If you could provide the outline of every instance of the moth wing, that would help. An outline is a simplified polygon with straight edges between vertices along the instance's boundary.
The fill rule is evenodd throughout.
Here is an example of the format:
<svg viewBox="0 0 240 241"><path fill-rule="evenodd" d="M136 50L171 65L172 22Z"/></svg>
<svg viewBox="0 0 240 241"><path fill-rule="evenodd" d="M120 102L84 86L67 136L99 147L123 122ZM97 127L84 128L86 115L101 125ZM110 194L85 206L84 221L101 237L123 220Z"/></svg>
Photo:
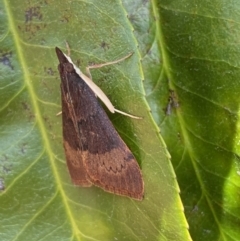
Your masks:
<svg viewBox="0 0 240 241"><path fill-rule="evenodd" d="M136 160L128 148L114 128L108 117L102 108L93 92L80 76L76 72L73 66L59 49L55 48L60 62L59 69L60 75L62 80L61 84L62 96L62 107L63 129L64 145L68 168L73 182L78 185L85 186L91 186L91 183L100 187L106 191L121 195L128 196L141 201L143 197L144 187L143 180L139 166Z"/></svg>
<svg viewBox="0 0 240 241"><path fill-rule="evenodd" d="M64 90L61 84L62 96L62 112L63 134L63 141L67 163L68 168L72 181L75 185L79 185L85 187L91 186L92 185L87 176L87 171L86 173L85 165L83 165L83 161L81 149L82 149L80 145L79 140L78 131L75 124L76 122L75 118L73 114L73 108L71 104L67 99L67 94Z"/></svg>
<svg viewBox="0 0 240 241"><path fill-rule="evenodd" d="M82 138L86 140L84 149L82 152L83 162L88 175L89 180L95 185L100 187L106 191L120 195L127 196L141 201L143 197L144 186L141 172L138 163L129 149L118 134L99 103L97 111L94 116L90 116L84 121L79 122L79 128Z"/></svg>

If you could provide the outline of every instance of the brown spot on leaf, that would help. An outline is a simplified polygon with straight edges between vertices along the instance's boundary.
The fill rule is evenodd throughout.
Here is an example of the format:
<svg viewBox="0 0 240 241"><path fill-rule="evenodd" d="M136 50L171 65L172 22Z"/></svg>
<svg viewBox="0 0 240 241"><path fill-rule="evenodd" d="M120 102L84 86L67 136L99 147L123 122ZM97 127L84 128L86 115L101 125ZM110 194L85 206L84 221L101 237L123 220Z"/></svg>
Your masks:
<svg viewBox="0 0 240 241"><path fill-rule="evenodd" d="M11 63L10 57L11 59L12 55L12 52L7 52L5 53L0 53L0 61L3 65L7 66L11 69L13 70L14 69Z"/></svg>
<svg viewBox="0 0 240 241"><path fill-rule="evenodd" d="M29 105L27 102L21 102L23 109L27 111L30 110Z"/></svg>
<svg viewBox="0 0 240 241"><path fill-rule="evenodd" d="M26 143L22 143L20 147L20 150L22 154L25 154L27 150L27 144Z"/></svg>
<svg viewBox="0 0 240 241"><path fill-rule="evenodd" d="M32 113L29 103L25 101L21 102L23 108L26 113L27 113L29 121L32 121L35 117L36 116Z"/></svg>
<svg viewBox="0 0 240 241"><path fill-rule="evenodd" d="M44 67L44 71L49 75L53 76L55 74L54 70L50 67Z"/></svg>
<svg viewBox="0 0 240 241"><path fill-rule="evenodd" d="M42 18L42 15L40 6L35 6L33 7L29 7L25 12L25 23L31 22L33 20L40 20L41 22Z"/></svg>
<svg viewBox="0 0 240 241"><path fill-rule="evenodd" d="M43 118L49 129L52 129L52 124L49 118L49 117L44 116Z"/></svg>
<svg viewBox="0 0 240 241"><path fill-rule="evenodd" d="M177 109L179 107L179 103L178 98L176 94L173 90L169 90L169 95L168 104L165 111L166 115L170 115L173 108Z"/></svg>
<svg viewBox="0 0 240 241"><path fill-rule="evenodd" d="M104 49L104 50L109 49L109 44L104 41L103 40L100 46L100 47Z"/></svg>
<svg viewBox="0 0 240 241"><path fill-rule="evenodd" d="M5 188L4 179L2 178L0 178L0 191L3 191Z"/></svg>

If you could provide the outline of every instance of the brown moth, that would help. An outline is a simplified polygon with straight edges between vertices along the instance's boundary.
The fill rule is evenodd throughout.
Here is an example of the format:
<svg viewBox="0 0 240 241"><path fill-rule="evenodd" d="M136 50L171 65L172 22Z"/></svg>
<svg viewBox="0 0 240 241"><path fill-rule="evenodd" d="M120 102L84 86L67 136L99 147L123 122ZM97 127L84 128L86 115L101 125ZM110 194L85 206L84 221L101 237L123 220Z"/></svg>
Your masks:
<svg viewBox="0 0 240 241"><path fill-rule="evenodd" d="M134 156L116 131L108 117L97 99L98 94L88 85L91 79L84 75L80 71L72 62L70 58L63 53L59 48L55 48L60 63L58 67L61 79L62 112L63 134L63 140L68 169L73 183L87 188L93 184L108 192L133 198L142 201L144 193L144 185L140 168ZM112 106L113 110L112 112L117 111L121 113ZM95 89L100 88L93 84ZM128 115L130 114L122 113Z"/></svg>

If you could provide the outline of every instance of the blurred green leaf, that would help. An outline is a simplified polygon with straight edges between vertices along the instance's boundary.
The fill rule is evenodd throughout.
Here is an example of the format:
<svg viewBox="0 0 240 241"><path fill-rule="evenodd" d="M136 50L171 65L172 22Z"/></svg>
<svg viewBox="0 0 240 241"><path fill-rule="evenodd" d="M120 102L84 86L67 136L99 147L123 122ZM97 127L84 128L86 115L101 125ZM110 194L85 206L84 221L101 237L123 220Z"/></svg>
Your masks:
<svg viewBox="0 0 240 241"><path fill-rule="evenodd" d="M157 95L150 100L148 82L157 80L162 67L161 59L163 49L159 48L162 40L159 31L158 7L143 1L126 1L122 3L109 1L39 1L35 0L31 1L1 0L0 5L0 37L1 41L0 54L0 134L0 175L1 189L6 188L0 192L0 240L9 240L114 240L190 240L179 194L179 189L166 147L160 135L157 125L162 113L157 114L155 110L166 96ZM57 69L58 61L54 50L55 46L65 49L65 40L71 46L71 59L83 69L91 62L100 63L120 58L133 51L134 55L123 63L93 71L92 75L97 84L103 89L117 108L135 115L142 116L143 120L136 120L115 114L110 116L116 128L136 157L142 169L145 185L145 199L141 202L107 193L97 187L85 188L73 186L69 178L62 146L61 117L55 115L60 111L60 79ZM147 63L149 57L159 68L151 70L151 62ZM160 90L162 86L156 86L156 90Z"/></svg>
<svg viewBox="0 0 240 241"><path fill-rule="evenodd" d="M240 178L238 121L239 103L239 33L239 14L240 6L238 2L177 0L172 1L164 0L156 2L126 0L121 3L104 0L100 1L13 1L1 0L0 5L0 104L0 236L2 240L190 240L181 202L178 194L180 185L183 204L193 240L239 240L240 234L239 228L240 224L239 192ZM134 120L117 114L109 115L119 133L133 152L142 168L145 185L145 199L141 202L107 193L96 187L86 188L76 187L71 184L62 147L61 118L56 116L60 109L60 80L57 68L58 62L54 52L55 45L65 50L65 40L70 44L72 60L83 69L90 63L100 63L117 59L133 51L134 55L123 63L92 71L93 79L105 92L117 108L135 115L142 116L143 120ZM177 184L171 164L174 168L177 176ZM172 157L170 160L166 145Z"/></svg>
<svg viewBox="0 0 240 241"><path fill-rule="evenodd" d="M161 59L157 65L152 58L148 58L143 69L145 73L157 73L155 77L150 75L145 85L147 100L152 110L153 115L170 152L181 191L181 197L185 208L185 212L190 228L190 232L193 240L240 240L240 201L239 197L240 189L239 130L240 76L239 65L240 61L239 36L240 29L239 24L240 1L191 1L187 0L179 1L162 0L157 2L153 7L154 16L157 20L155 26L152 26L154 39L151 43L161 52ZM166 115L163 110L163 106L171 106L170 115ZM180 107L173 108L176 101ZM158 105L155 99L161 96ZM145 47L145 53L150 51Z"/></svg>

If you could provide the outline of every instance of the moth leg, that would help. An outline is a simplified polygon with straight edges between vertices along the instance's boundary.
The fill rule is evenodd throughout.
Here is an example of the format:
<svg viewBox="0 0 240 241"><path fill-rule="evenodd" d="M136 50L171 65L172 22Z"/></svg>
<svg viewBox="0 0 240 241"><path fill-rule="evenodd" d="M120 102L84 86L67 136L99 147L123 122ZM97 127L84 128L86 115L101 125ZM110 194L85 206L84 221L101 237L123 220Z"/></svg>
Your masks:
<svg viewBox="0 0 240 241"><path fill-rule="evenodd" d="M116 64L132 56L133 52L132 52L127 55L117 60L100 64L97 64L86 67L86 75L83 74L79 68L79 73L78 73L83 80L88 84L95 94L97 96L104 102L107 107L112 113L116 112L129 117L137 119L142 119L141 117L135 116L119 110L114 108L114 107L110 101L104 93L100 90L99 91L99 87L96 87L96 86L92 80L92 75L91 77L90 69L97 69L106 66ZM70 58L70 47L67 41L66 42L67 54ZM92 86L95 86L95 90L94 90ZM109 105L112 107L110 108L109 109ZM107 101L109 104L106 104Z"/></svg>
<svg viewBox="0 0 240 241"><path fill-rule="evenodd" d="M96 69L101 68L105 66L116 64L123 61L128 58L132 56L133 54L133 52L129 53L129 54L125 56L120 59L104 63L91 65L86 67L86 73L90 78L91 79L92 79L91 72L90 74L90 69Z"/></svg>
<svg viewBox="0 0 240 241"><path fill-rule="evenodd" d="M128 58L132 56L133 52L132 52L120 59L109 62L104 63L100 64L97 64L91 65L87 67L86 68L86 73L88 77L92 80L92 78L91 74L90 69L96 69L106 66L116 64L123 61ZM143 119L140 117L138 117L127 113L114 108L114 112L116 112L129 117L137 119Z"/></svg>
<svg viewBox="0 0 240 241"><path fill-rule="evenodd" d="M135 116L127 113L114 108L114 111L121 114L129 117L135 119L142 119L142 117Z"/></svg>

